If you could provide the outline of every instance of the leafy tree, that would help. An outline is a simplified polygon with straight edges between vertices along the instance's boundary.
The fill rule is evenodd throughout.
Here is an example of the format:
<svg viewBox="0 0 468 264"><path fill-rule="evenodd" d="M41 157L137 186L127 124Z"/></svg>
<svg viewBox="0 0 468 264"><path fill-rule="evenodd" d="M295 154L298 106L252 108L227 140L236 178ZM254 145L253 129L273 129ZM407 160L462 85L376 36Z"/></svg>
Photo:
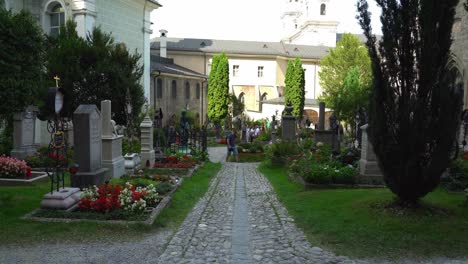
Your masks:
<svg viewBox="0 0 468 264"><path fill-rule="evenodd" d="M387 186L406 204L414 205L422 197L436 188L439 184L441 175L448 166L451 148L456 139L456 132L459 126L462 103L463 84L459 73L450 61L451 33L457 0L436 1L432 0L411 1L377 0L377 4L383 9L381 17L383 37L378 46L371 29L367 0L359 0L357 5L359 13L359 21L368 40L367 44L372 62L372 68L374 77L369 115L369 137L379 161Z"/></svg>
<svg viewBox="0 0 468 264"><path fill-rule="evenodd" d="M227 116L228 112L228 107L230 102L229 89L229 64L228 59L224 53L214 56L213 58L211 70L209 78L208 95L208 116L211 120L215 122L219 122Z"/></svg>
<svg viewBox="0 0 468 264"><path fill-rule="evenodd" d="M331 105L334 105L334 113L337 118L349 124L354 124L357 112L360 108L364 109L368 109L369 94L369 90L370 86L363 84L363 76L361 72L360 68L355 66L350 68L345 78L344 77L343 85L338 94L332 98L328 98ZM355 133L354 127L351 125L351 133L353 137Z"/></svg>
<svg viewBox="0 0 468 264"><path fill-rule="evenodd" d="M302 66L302 62L298 56L294 61L289 61L286 72L285 81L285 105L290 101L293 108L292 114L298 118L298 119L302 118L304 108L305 94L305 72Z"/></svg>
<svg viewBox="0 0 468 264"><path fill-rule="evenodd" d="M245 105L233 94L231 94L230 97L230 102L232 105L232 113L235 118L235 116L239 116L244 112L245 108Z"/></svg>
<svg viewBox="0 0 468 264"><path fill-rule="evenodd" d="M42 32L37 23L31 15L24 11L15 14L0 7L0 103L0 119L5 119L9 117L15 112L20 112L24 110L26 106L34 103L44 90L43 77L43 64L45 52L45 39Z"/></svg>
<svg viewBox="0 0 468 264"><path fill-rule="evenodd" d="M323 92L321 99L325 102L327 106L333 109L336 117L340 120L342 120L349 124L353 124L356 115L356 111L361 107L367 109L368 94L372 78L371 61L364 44L355 36L351 34L344 34L342 40L338 42L336 48L330 49L330 51L320 62L321 69L319 73L320 82ZM344 83L347 78L353 78L348 80L347 84Z"/></svg>
<svg viewBox="0 0 468 264"><path fill-rule="evenodd" d="M57 39L52 39L52 46L49 50L47 67L49 76L58 75L61 79L61 85L65 90L67 97L71 98L69 108L69 116L81 104L96 104L99 108L101 100L112 100L112 110L115 115L113 119L119 124L127 124L126 109L127 97L130 101L135 112L132 116L136 117L144 102L144 91L139 81L144 71L139 64L140 54L131 55L123 43L116 44L110 34L102 32L99 28L95 28L84 40L76 34L76 24L69 20L61 30Z"/></svg>

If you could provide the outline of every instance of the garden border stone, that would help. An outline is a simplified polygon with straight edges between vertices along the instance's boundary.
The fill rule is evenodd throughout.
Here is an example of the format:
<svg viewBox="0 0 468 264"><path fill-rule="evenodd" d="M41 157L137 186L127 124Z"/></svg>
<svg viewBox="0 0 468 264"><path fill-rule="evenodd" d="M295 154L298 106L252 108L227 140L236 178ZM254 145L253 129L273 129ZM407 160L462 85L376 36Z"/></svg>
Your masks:
<svg viewBox="0 0 468 264"><path fill-rule="evenodd" d="M31 179L26 179L6 178L0 178L0 186L26 186L33 185L34 183L46 181L50 178L49 177L47 173L42 171L32 171L32 176L36 174L38 176L34 177L29 178Z"/></svg>
<svg viewBox="0 0 468 264"><path fill-rule="evenodd" d="M183 177L181 177L179 182L175 186L175 188L168 193L158 204L151 212L146 220L142 221L137 221L115 220L105 220L83 219L61 218L52 218L40 217L32 216L36 213L42 209L36 209L29 213L20 218L26 220L30 220L42 222L62 222L66 223L79 222L90 222L99 223L122 224L139 224L152 225L157 217L161 212L165 208L169 205L172 199L172 195L181 185L183 181Z"/></svg>

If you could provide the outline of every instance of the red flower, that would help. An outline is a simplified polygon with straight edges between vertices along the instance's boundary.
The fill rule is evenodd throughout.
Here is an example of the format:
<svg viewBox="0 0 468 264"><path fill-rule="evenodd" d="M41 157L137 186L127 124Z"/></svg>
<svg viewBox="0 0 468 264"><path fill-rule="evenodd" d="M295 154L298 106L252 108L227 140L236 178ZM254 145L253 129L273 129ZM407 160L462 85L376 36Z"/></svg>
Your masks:
<svg viewBox="0 0 468 264"><path fill-rule="evenodd" d="M32 174L31 169L32 168L28 167L26 169L26 175L29 179L30 178Z"/></svg>

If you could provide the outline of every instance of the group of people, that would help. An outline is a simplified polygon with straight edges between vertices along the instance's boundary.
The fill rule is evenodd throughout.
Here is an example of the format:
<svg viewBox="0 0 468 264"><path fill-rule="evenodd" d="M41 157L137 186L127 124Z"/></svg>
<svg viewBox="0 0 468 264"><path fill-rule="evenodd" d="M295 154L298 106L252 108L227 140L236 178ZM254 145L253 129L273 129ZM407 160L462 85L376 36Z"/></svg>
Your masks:
<svg viewBox="0 0 468 264"><path fill-rule="evenodd" d="M259 126L258 125L255 127L247 127L246 130L246 137L248 142L252 142L259 136L261 131Z"/></svg>

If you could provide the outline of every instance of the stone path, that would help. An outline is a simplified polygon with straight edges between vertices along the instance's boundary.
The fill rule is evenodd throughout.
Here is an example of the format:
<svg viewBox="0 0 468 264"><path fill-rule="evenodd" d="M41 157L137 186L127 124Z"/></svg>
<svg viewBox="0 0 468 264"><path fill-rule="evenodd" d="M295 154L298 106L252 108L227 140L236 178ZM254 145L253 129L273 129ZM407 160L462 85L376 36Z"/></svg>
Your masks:
<svg viewBox="0 0 468 264"><path fill-rule="evenodd" d="M344 257L338 257L317 247L310 246L302 232L295 227L293 219L289 217L285 209L278 201L269 183L264 176L259 173L256 168L258 164L246 163L226 163L213 181L205 197L201 199L174 236L161 256L158 263L304 263L362 263L362 261L354 261ZM225 156L225 148L211 149L210 157L217 161L222 161Z"/></svg>

